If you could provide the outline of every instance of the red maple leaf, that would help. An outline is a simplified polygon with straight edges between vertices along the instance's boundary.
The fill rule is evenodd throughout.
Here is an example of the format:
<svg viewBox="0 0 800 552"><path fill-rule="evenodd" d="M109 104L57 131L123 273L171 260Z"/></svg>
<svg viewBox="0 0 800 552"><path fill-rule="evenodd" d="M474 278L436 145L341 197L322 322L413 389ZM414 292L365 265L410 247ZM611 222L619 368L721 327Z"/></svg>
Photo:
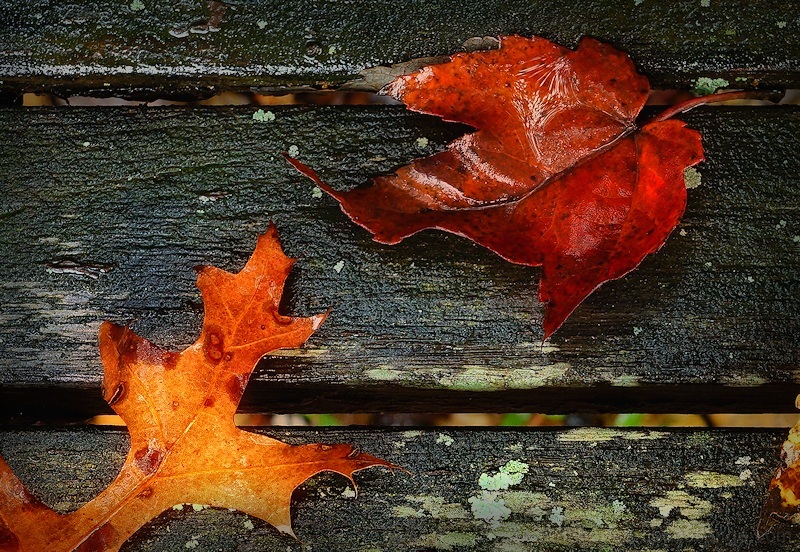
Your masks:
<svg viewBox="0 0 800 552"><path fill-rule="evenodd" d="M383 90L413 110L472 125L478 130L452 141L445 151L412 162L391 175L375 177L373 186L340 193L323 182L313 170L294 159L286 158L300 171L339 201L344 212L355 222L370 231L378 242L393 244L427 227L463 235L514 263L543 267L538 299L545 304L544 339L548 338L586 297L606 281L621 277L636 267L646 255L659 249L681 218L687 204L683 170L704 160L700 134L669 116L710 100L701 97L668 111L639 127L635 122L649 94L649 85L625 53L592 38L584 38L575 52L542 38L502 37L500 50L453 55L449 61L397 78ZM711 99L733 99L731 93Z"/></svg>

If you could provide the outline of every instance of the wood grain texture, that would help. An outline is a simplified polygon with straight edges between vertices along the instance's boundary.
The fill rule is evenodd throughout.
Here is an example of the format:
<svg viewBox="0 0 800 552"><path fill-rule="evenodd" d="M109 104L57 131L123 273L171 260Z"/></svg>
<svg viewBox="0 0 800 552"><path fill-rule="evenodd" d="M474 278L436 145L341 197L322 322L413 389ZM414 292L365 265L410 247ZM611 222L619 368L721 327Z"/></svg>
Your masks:
<svg viewBox="0 0 800 552"><path fill-rule="evenodd" d="M330 317L302 350L278 352L260 363L244 397L244 410L288 412L405 411L792 411L800 362L800 263L799 108L705 108L684 117L704 135L708 161L699 167L704 184L690 192L686 217L663 249L622 280L607 284L582 305L553 338L541 346L541 308L535 300L538 270L515 266L458 237L429 231L393 247L378 245L281 159L278 153L296 145L300 157L337 188L366 184L370 178L442 147L466 128L392 108L281 108L269 124L253 121L254 108L208 109L44 109L0 110L0 241L5 245L0 265L0 407L4 415L85 416L108 409L100 398L101 371L95 333L104 319L127 324L156 343L176 349L194 340L203 314L191 267L204 263L238 271L270 219L276 222L287 254L300 258L288 282L283 311L305 316L332 309ZM430 140L427 149L417 146L419 136Z"/></svg>
<svg viewBox="0 0 800 552"><path fill-rule="evenodd" d="M358 497L353 497L344 478L331 475L317 476L295 493L293 525L301 543L280 535L267 524L237 512L204 509L196 513L190 504L164 514L143 529L123 548L127 551L186 550L195 540L197 549L230 551L253 550L524 550L528 551L617 550L644 550L785 551L797 549L797 531L776 531L756 541L755 527L767 485L778 462L778 449L786 433L782 430L661 431L590 428L551 430L510 430L450 429L414 431L327 428L321 431L270 429L269 435L291 442L349 442L407 468L411 474L374 469L357 473ZM37 496L60 511L69 511L93 497L113 478L127 451L128 438L123 431L72 428L0 432L0 453ZM527 464L528 470L519 483L497 490L486 489L488 480L510 461ZM502 503L509 510L492 524L483 519L488 507Z"/></svg>
<svg viewBox="0 0 800 552"><path fill-rule="evenodd" d="M799 21L793 0L733 0L726 2L621 2L605 0L579 0L567 3L554 0L411 1L401 4L386 0L368 2L305 0L294 2L256 1L206 2L191 0L168 2L143 1L139 3L105 0L60 2L11 0L0 6L0 93L12 95L21 91L137 97L204 96L226 89L326 88L346 84L372 90L382 79L359 81L359 73L368 68L405 62L415 58L457 53L470 38L508 34L539 35L572 48L583 35L594 36L628 52L656 87L691 88L698 77L723 77L738 87L796 87L800 84L800 40L796 31ZM217 22L211 14L222 6L224 13Z"/></svg>

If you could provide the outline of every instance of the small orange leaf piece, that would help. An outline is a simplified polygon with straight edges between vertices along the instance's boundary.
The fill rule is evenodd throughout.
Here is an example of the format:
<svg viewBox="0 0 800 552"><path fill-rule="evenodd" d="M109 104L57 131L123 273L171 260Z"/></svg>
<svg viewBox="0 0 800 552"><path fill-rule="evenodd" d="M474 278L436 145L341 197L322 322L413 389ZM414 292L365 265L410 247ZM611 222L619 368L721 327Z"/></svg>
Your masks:
<svg viewBox="0 0 800 552"><path fill-rule="evenodd" d="M30 494L0 458L0 550L29 551L115 550L148 521L176 504L189 503L236 509L266 521L291 536L290 501L293 490L318 472L333 471L352 479L353 472L373 466L395 467L384 460L355 451L351 445L291 445L235 427L234 414L254 366L261 357L275 349L301 346L325 318L325 314L306 318L285 317L277 313L284 283L294 261L283 254L275 227L260 237L252 257L237 275L212 267L201 267L197 282L204 302L205 316L200 339L180 353L163 350L127 328L106 321L100 328L99 342L104 369L103 397L129 426L131 449L118 476L100 495L73 513L61 515L47 507Z"/></svg>
<svg viewBox="0 0 800 552"><path fill-rule="evenodd" d="M781 449L782 466L779 467L770 484L766 501L762 509L757 530L758 536L762 536L771 530L775 525L800 524L800 421L790 431L788 436ZM796 404L800 409L800 395L796 400Z"/></svg>

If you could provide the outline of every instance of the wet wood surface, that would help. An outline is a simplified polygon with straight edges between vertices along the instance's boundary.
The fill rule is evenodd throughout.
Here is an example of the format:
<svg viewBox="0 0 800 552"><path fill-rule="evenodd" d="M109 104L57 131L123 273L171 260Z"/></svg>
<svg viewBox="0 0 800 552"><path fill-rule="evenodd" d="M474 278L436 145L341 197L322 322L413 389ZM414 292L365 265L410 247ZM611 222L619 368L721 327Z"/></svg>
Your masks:
<svg viewBox="0 0 800 552"><path fill-rule="evenodd" d="M800 361L800 287L800 199L799 110L795 108L704 108L683 117L704 135L707 161L699 166L703 185L690 191L686 217L661 250L624 279L609 283L585 301L552 339L541 345L541 307L535 299L539 270L512 265L464 239L434 231L423 232L394 247L377 244L278 155L291 148L336 188L366 185L370 178L437 150L467 129L393 107L273 108L274 122L254 121L255 107L200 109L164 108L8 109L0 111L0 186L0 239L5 247L0 263L0 407L6 416L83 417L108 409L100 397L101 368L96 347L96 330L105 318L128 325L158 344L178 350L196 338L203 313L192 267L206 263L237 271L248 257L259 233L275 220L287 253L299 259L288 282L283 312L304 316L331 309L330 318L301 350L275 352L259 365L243 400L243 410L291 412L393 411L476 411L569 412L580 410L643 411L792 411Z"/></svg>
<svg viewBox="0 0 800 552"><path fill-rule="evenodd" d="M326 429L317 430L272 428L266 433L289 442L349 442L408 469L411 473L372 469L357 473L358 497L343 477L324 474L313 479L294 493L293 526L300 542L283 535L264 522L241 513L186 504L164 514L141 530L122 549L126 551L203 550L239 551L244 550L487 550L567 551L580 550L643 550L788 551L797 549L797 530L776 530L757 540L754 532L768 483L778 463L778 450L786 430L662 430L582 428L553 430L531 429L502 430L437 428L428 430ZM128 436L123 431L72 428L0 432L0 452L24 483L43 501L60 511L70 511L94 497L111 481L127 453ZM525 473L517 483L500 475L509 462Z"/></svg>
<svg viewBox="0 0 800 552"><path fill-rule="evenodd" d="M145 98L207 96L223 90L321 89L345 85L373 91L389 78L381 66L404 63L413 59L449 55L482 42L482 37L514 34L539 35L574 49L581 36L591 36L611 43L629 53L639 68L660 88L693 88L699 78L725 78L733 87L800 88L800 44L796 4L791 0L680 2L582 0L566 3L553 0L414 1L330 2L318 0L209 2L189 0L171 2L139 1L10 1L0 6L0 92L12 96L21 91Z"/></svg>

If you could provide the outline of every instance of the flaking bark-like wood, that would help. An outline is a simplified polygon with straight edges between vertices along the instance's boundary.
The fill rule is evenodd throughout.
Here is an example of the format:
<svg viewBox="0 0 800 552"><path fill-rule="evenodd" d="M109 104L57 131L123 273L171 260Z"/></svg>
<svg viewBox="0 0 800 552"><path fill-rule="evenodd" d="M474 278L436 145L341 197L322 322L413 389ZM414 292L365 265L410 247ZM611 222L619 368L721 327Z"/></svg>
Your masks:
<svg viewBox="0 0 800 552"><path fill-rule="evenodd" d="M124 551L207 549L228 551L251 550L431 550L490 550L523 549L532 551L679 549L771 552L796 550L797 531L776 531L757 541L754 535L758 514L777 456L785 430L643 430L588 428L551 430L518 430L442 429L417 431L346 429L327 428L319 431L271 429L267 435L290 442L351 442L365 452L380 455L412 472L389 476L378 469L357 473L358 497L354 500L345 478L329 475L318 476L296 493L293 523L301 543L281 535L263 522L240 513L207 509L187 504L158 518L135 535ZM112 478L123 461L128 439L121 431L71 428L0 432L0 452L41 499L60 510L69 510L88 500ZM496 475L511 461L527 465L527 471L518 483ZM484 518L492 505L501 502L509 510L490 524ZM488 490L504 481L512 484L506 489Z"/></svg>
<svg viewBox="0 0 800 552"><path fill-rule="evenodd" d="M332 308L328 321L300 352L277 353L260 364L243 400L244 410L305 411L571 411L585 409L621 411L791 411L800 356L800 295L797 291L800 189L796 138L800 133L800 110L793 108L756 109L702 108L682 117L703 133L708 161L698 167L704 184L690 193L686 217L664 248L626 278L606 285L584 304L554 338L541 346L540 307L531 298L539 271L511 265L457 237L427 231L391 248L377 244L280 158L279 153L296 145L299 159L315 166L330 184L343 188L367 183L369 178L436 150L466 129L393 108L274 108L274 122L253 121L254 109L75 109L0 110L0 241L5 245L0 264L0 393L3 416L86 416L106 409L100 395L101 372L95 332L105 318L128 325L164 347L178 348L194 340L202 313L190 266L207 263L238 271L270 219L276 221L287 254L300 258L288 281L284 313L305 317Z"/></svg>
<svg viewBox="0 0 800 552"><path fill-rule="evenodd" d="M60 2L12 0L0 9L0 93L53 92L60 94L121 95L130 97L205 96L224 89L330 87L344 84L374 90L387 82L385 70L372 71L367 79L359 79L359 73L376 66L406 62L414 58L453 54L481 37L513 34L538 35L573 48L581 36L594 36L627 52L657 88L691 88L699 77L724 77L734 86L799 87L800 47L794 3L788 0L711 2L619 2L600 0L579 0L567 3L554 0L527 1L491 0L478 2L429 0L399 4L386 0L364 3L318 1L221 3L186 0L171 2L66 1Z"/></svg>

